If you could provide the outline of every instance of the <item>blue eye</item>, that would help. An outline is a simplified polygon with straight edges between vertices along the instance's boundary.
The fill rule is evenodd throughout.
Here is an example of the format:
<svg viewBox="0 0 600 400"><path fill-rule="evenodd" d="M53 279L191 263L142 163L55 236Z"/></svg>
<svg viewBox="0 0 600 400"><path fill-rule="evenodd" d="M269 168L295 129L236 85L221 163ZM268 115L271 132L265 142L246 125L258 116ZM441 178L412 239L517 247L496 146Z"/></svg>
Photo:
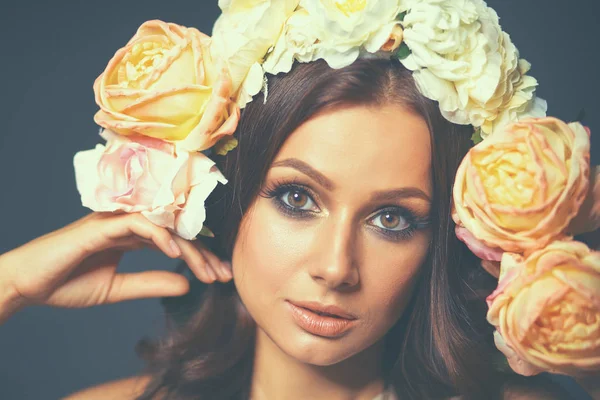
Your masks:
<svg viewBox="0 0 600 400"><path fill-rule="evenodd" d="M294 188L285 191L278 196L278 200L282 202L286 206L291 209L298 211L312 211L317 212L320 210L307 192L299 188Z"/></svg>
<svg viewBox="0 0 600 400"><path fill-rule="evenodd" d="M385 231L398 232L404 231L410 229L412 226L410 222L396 210L383 210L372 218L370 219L370 223L374 226Z"/></svg>

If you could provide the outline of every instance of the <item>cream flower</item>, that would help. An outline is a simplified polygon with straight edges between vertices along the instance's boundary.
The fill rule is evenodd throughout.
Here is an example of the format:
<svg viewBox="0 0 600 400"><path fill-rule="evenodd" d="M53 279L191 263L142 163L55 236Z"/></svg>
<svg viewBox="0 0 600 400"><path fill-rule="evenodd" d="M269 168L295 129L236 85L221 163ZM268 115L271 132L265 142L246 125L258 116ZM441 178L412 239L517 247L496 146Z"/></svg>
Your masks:
<svg viewBox="0 0 600 400"><path fill-rule="evenodd" d="M212 161L200 152L176 152L173 144L153 138L141 136L121 136L105 129L101 134L107 141L107 145L97 145L95 149L78 152L74 158L76 181L83 205L95 211L104 212L122 211L129 213L139 212L155 224L172 230L185 239L192 239L202 230L206 214L204 204L206 199L218 183L226 184L227 181Z"/></svg>
<svg viewBox="0 0 600 400"><path fill-rule="evenodd" d="M302 62L309 62L313 60L318 46L319 39L316 32L313 28L314 20L305 9L300 8L292 14L286 23L283 32L279 38L272 51L268 56L263 66L265 72L275 75L281 72L286 73L291 70L294 60Z"/></svg>
<svg viewBox="0 0 600 400"><path fill-rule="evenodd" d="M525 74L531 69L530 63L523 59L520 59L516 70L511 73L506 81L498 87L497 92L502 104L498 106L497 113L491 113L485 120L481 126L481 137L484 139L489 135L502 130L507 125L513 122L528 118L538 118L546 116L547 109L547 105L546 101L535 96L535 90L537 86L537 80L534 78Z"/></svg>
<svg viewBox="0 0 600 400"><path fill-rule="evenodd" d="M314 59L322 58L333 68L341 68L349 65L357 59L362 48L372 53L378 51L388 40L397 24L396 18L400 9L400 0L301 0L300 5L308 11L315 21L315 29L320 41L318 52Z"/></svg>
<svg viewBox="0 0 600 400"><path fill-rule="evenodd" d="M403 21L405 42L412 53L402 61L407 68L414 71L413 75L420 90L426 97L438 101L443 115L449 121L459 124L470 124L476 127L483 126L485 136L494 129L493 120L514 122L518 113L525 114L527 110L529 116L545 116L545 108L541 102L534 103L533 93L538 81L525 75L529 68L529 64L519 60L519 53L507 34L502 32L497 14L481 0L408 0L405 4L407 13Z"/></svg>
<svg viewBox="0 0 600 400"><path fill-rule="evenodd" d="M234 90L241 89L238 98L238 104L243 107L260 91L264 84L264 73L261 65L268 50L277 42L285 22L297 7L299 0L220 0L219 3L222 13L215 23L213 30L211 52L220 59L225 61L228 68L231 73Z"/></svg>

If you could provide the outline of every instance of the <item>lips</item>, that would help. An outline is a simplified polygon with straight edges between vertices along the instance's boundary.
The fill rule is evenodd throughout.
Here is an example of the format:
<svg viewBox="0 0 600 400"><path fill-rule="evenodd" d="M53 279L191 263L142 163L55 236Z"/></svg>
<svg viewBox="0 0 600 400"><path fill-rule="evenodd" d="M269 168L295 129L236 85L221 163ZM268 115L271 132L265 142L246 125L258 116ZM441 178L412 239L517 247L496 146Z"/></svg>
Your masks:
<svg viewBox="0 0 600 400"><path fill-rule="evenodd" d="M293 318L297 325L305 331L314 335L331 338L340 337L355 325L357 318L353 315L336 306L326 306L319 303L294 302L287 302Z"/></svg>
<svg viewBox="0 0 600 400"><path fill-rule="evenodd" d="M336 306L332 305L323 305L319 303L315 302L290 302L297 306L305 309L319 315L333 317L342 318L350 320L355 320L357 317Z"/></svg>

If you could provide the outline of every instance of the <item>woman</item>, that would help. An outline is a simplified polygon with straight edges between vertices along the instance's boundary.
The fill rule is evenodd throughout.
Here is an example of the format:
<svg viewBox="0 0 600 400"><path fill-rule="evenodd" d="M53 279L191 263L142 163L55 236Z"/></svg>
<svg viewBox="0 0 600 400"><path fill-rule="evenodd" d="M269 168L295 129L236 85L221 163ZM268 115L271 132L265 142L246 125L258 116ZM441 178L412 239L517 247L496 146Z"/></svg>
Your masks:
<svg viewBox="0 0 600 400"><path fill-rule="evenodd" d="M206 398L210 399L347 398L359 399L398 398L499 398L506 393L562 398L557 391L545 391L534 384L510 385L511 376L498 371L492 360L501 355L492 344L493 327L486 322L484 299L498 283L481 269L479 262L455 237L451 211L451 188L459 164L470 147L472 129L446 121L435 102L424 97L416 87L412 74L396 60L359 60L338 70L321 61L295 65L290 73L269 78L268 101L263 102L261 93L246 107L236 131L238 147L216 161L230 184L218 188L208 201L207 216L215 237L205 242L216 255L231 262L232 270L211 254L136 215L95 214L0 257L6 297L0 315L4 318L30 302L72 307L93 305L153 295L176 296L189 292L188 282L179 275L165 272L137 276L115 275L114 267L123 250L150 244L172 257L182 257L200 280L215 283L205 290L193 287L187 296L165 302L178 323L171 337L158 345L143 343L140 349L149 362L146 378L120 382L81 393L73 398ZM14 265L37 265L36 274L24 273Z"/></svg>

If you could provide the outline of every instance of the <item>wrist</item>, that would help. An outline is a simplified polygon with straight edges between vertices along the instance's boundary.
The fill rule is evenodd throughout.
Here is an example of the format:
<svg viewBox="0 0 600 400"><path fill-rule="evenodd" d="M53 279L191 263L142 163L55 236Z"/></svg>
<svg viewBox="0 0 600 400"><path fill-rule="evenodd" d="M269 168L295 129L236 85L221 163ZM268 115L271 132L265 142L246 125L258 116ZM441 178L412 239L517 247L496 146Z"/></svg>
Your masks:
<svg viewBox="0 0 600 400"><path fill-rule="evenodd" d="M2 255L0 255L0 324L7 320L10 316L25 307L25 301L17 290L11 277L11 268L14 268L9 252Z"/></svg>

